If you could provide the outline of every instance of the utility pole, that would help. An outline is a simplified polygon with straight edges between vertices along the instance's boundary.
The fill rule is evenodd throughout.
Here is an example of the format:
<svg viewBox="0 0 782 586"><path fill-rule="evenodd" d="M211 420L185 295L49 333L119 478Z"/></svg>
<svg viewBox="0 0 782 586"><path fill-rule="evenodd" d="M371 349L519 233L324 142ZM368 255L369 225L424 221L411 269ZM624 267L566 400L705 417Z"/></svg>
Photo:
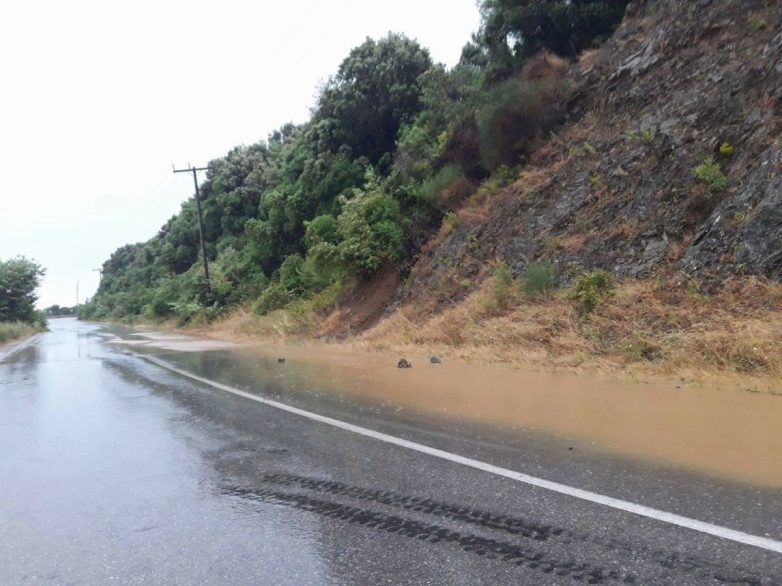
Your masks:
<svg viewBox="0 0 782 586"><path fill-rule="evenodd" d="M99 282L102 281L102 268L93 269L93 272L98 272L99 274Z"/></svg>
<svg viewBox="0 0 782 586"><path fill-rule="evenodd" d="M79 282L77 279L76 286L76 304L78 307L79 303Z"/></svg>
<svg viewBox="0 0 782 586"><path fill-rule="evenodd" d="M197 171L207 170L207 167L202 168L192 167L189 163L187 169L179 169L173 168L174 173L192 172L195 189L195 198L197 206L197 211L199 230L200 245L202 254L205 278L208 290L210 287L210 279L209 275L208 262L205 245L202 212L198 182L197 177Z"/></svg>

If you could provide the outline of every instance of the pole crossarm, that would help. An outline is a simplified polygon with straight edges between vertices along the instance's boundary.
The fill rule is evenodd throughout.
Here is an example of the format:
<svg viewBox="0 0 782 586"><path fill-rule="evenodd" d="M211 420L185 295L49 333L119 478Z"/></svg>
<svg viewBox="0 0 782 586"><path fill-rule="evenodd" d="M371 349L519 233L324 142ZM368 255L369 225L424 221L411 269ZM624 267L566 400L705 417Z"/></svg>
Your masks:
<svg viewBox="0 0 782 586"><path fill-rule="evenodd" d="M197 171L203 171L208 170L208 167L187 167L189 168L182 169L178 169L174 168L173 171L175 173L181 173Z"/></svg>

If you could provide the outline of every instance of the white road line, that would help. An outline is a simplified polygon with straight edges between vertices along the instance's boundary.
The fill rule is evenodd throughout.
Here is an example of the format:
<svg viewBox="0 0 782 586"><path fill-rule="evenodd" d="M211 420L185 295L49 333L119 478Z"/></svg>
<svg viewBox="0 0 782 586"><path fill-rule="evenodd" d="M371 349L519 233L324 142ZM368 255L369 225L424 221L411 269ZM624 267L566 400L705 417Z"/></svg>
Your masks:
<svg viewBox="0 0 782 586"><path fill-rule="evenodd" d="M249 393L196 375L151 356L139 354L136 355L163 368L217 389L350 432L480 470L566 495L711 535L778 553L782 553L782 542L773 539L757 536L607 496L521 473L431 447L418 443L321 415Z"/></svg>

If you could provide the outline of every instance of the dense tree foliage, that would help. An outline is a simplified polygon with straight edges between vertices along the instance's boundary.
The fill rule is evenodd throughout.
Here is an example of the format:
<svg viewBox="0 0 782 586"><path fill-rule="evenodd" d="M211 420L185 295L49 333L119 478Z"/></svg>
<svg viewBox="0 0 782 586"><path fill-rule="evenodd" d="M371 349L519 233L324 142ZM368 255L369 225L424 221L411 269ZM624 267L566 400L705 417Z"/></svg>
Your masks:
<svg viewBox="0 0 782 586"><path fill-rule="evenodd" d="M337 75L332 78L320 95L316 120L323 123L323 127L328 129L327 140L331 141L331 148L347 145L356 156L364 156L374 165L382 157L393 151L398 130L403 123L411 119L420 110L421 92L419 77L432 66L430 55L415 42L400 35L392 34L379 42L368 39L360 46L352 50L340 66Z"/></svg>
<svg viewBox="0 0 782 586"><path fill-rule="evenodd" d="M35 304L37 297L35 292L45 271L40 265L23 257L18 257L5 261L0 260L0 321L19 321L32 324L41 321L39 313L35 310Z"/></svg>
<svg viewBox="0 0 782 586"><path fill-rule="evenodd" d="M481 28L465 46L459 63L450 69L432 62L427 50L398 33L365 42L351 52L320 91L309 121L301 125L287 124L256 144L234 148L223 158L210 162L201 190L207 256L210 262L210 285L203 278L195 201L190 198L149 242L127 245L117 250L103 266L103 278L95 298L80 310L81 317L159 318L174 317L182 322L211 318L235 304L251 302L256 313L265 313L333 288L350 279L367 279L382 266L408 259L440 224L443 217L493 173L506 177L556 121L566 84L552 78L545 83L525 81L516 75L527 56L542 46L571 56L615 25L625 3L569 0L547 2L483 0Z"/></svg>
<svg viewBox="0 0 782 586"><path fill-rule="evenodd" d="M563 57L574 58L581 52L610 34L621 20L629 0L483 0L481 4L482 24L478 42L483 45L490 56L491 67L490 76L496 78L506 77L515 70L519 69L523 61L544 48Z"/></svg>

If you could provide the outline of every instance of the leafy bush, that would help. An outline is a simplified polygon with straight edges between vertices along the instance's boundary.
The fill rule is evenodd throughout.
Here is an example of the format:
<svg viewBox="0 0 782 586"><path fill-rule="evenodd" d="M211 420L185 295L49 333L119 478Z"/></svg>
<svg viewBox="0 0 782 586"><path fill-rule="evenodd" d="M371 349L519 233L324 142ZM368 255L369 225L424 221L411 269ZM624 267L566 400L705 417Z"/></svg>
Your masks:
<svg viewBox="0 0 782 586"><path fill-rule="evenodd" d="M151 302L146 305L143 312L144 316L150 318L163 318L171 315L174 311L174 302L167 299L157 290Z"/></svg>
<svg viewBox="0 0 782 586"><path fill-rule="evenodd" d="M573 286L570 292L570 297L576 301L578 306L579 312L584 315L592 312L600 305L613 297L615 290L615 284L611 275L607 272L603 270L598 270L590 272L583 273L577 277Z"/></svg>
<svg viewBox="0 0 782 586"><path fill-rule="evenodd" d="M399 204L393 197L385 193L376 177L370 175L365 189L355 189L350 199L342 198L343 210L338 219L338 230L341 241L338 246L339 255L344 262L355 271L366 276L372 274L386 261L400 259L404 235L402 224L402 217Z"/></svg>
<svg viewBox="0 0 782 586"><path fill-rule="evenodd" d="M497 186L499 188L508 186L514 183L517 179L519 175L519 170L502 164L495 172L494 176L492 178Z"/></svg>
<svg viewBox="0 0 782 586"><path fill-rule="evenodd" d="M394 161L395 168L405 177L420 180L432 175L432 164L440 153L442 146L436 134L438 128L431 123L432 116L425 112L418 116L412 124L405 125L400 129Z"/></svg>
<svg viewBox="0 0 782 586"><path fill-rule="evenodd" d="M517 300L517 285L510 271L505 263L501 261L496 263L493 269L487 296L480 302L482 312L487 315L497 315L506 311L512 307Z"/></svg>
<svg viewBox="0 0 782 586"><path fill-rule="evenodd" d="M261 294L253 305L253 312L259 315L264 315L272 311L283 308L290 303L296 298L293 294L278 283L271 283Z"/></svg>
<svg viewBox="0 0 782 586"><path fill-rule="evenodd" d="M304 258L298 254L293 254L288 256L282 264L279 271L279 285L284 289L294 294L303 292L306 288L303 282L301 274L301 269L304 263Z"/></svg>
<svg viewBox="0 0 782 586"><path fill-rule="evenodd" d="M341 284L336 283L309 297L297 299L286 306L283 311L284 315L277 325L277 329L287 334L303 334L316 328L322 323L322 319L337 307L343 289Z"/></svg>
<svg viewBox="0 0 782 586"><path fill-rule="evenodd" d="M421 184L421 198L435 206L446 209L456 207L472 190L472 185L467 179L463 171L456 164L447 164L434 175Z"/></svg>
<svg viewBox="0 0 782 586"><path fill-rule="evenodd" d="M451 123L448 128L447 136L442 149L441 161L453 163L459 166L471 181L479 181L485 178L488 174L481 160L481 148L478 128L473 113L464 114Z"/></svg>
<svg viewBox="0 0 782 586"><path fill-rule="evenodd" d="M36 322L38 318L35 308L35 303L37 299L35 292L45 271L40 265L23 257L17 257L6 261L0 260L0 308L0 321L19 321L31 324Z"/></svg>
<svg viewBox="0 0 782 586"><path fill-rule="evenodd" d="M249 248L245 247L237 250L232 243L222 250L215 261L210 266L212 277L212 286L216 291L216 302L226 305L236 304L243 300L257 295L266 285L268 281L260 267L251 256Z"/></svg>
<svg viewBox="0 0 782 586"><path fill-rule="evenodd" d="M175 303L172 307L173 312L177 319L177 324L181 326L193 322L199 322L197 318L204 310L203 306L193 302L182 302L180 303Z"/></svg>
<svg viewBox="0 0 782 586"><path fill-rule="evenodd" d="M448 212L443 219L443 223L446 227L448 232L453 231L458 226L460 221L458 215L453 212Z"/></svg>
<svg viewBox="0 0 782 586"><path fill-rule="evenodd" d="M318 216L304 224L306 229L305 236L305 244L308 249L324 243L331 244L336 244L338 240L338 224L337 219L332 215L326 214Z"/></svg>
<svg viewBox="0 0 782 586"><path fill-rule="evenodd" d="M549 296L554 289L555 285L555 269L550 265L539 263L533 263L527 269L525 273L522 287L526 297L533 298L540 296Z"/></svg>
<svg viewBox="0 0 782 586"><path fill-rule="evenodd" d="M728 181L719 164L713 157L707 157L697 166L693 170L696 179L708 186L711 193L718 193L724 191L727 187Z"/></svg>
<svg viewBox="0 0 782 586"><path fill-rule="evenodd" d="M511 167L518 163L520 157L530 152L540 132L550 128L560 120L562 114L561 104L565 91L565 85L559 81L549 82L530 82L517 79L510 79L498 85L487 94L483 105L478 112L476 119L479 137L481 158L485 167L492 171L503 165Z"/></svg>

